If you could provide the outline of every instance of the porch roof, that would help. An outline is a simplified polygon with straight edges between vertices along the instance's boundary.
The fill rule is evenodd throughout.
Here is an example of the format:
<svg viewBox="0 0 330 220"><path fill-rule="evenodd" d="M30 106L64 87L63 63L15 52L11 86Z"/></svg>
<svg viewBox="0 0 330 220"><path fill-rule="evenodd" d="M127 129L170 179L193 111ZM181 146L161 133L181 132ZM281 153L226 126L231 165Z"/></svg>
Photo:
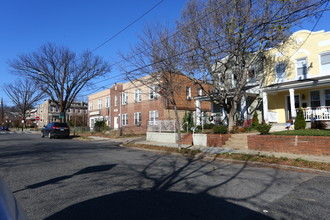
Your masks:
<svg viewBox="0 0 330 220"><path fill-rule="evenodd" d="M305 79L288 81L280 83L270 85L263 88L263 92L269 93L267 92L273 92L286 91L290 89L300 89L316 87L328 85L330 86L330 77L329 75L325 75L327 76L323 76L310 78Z"/></svg>

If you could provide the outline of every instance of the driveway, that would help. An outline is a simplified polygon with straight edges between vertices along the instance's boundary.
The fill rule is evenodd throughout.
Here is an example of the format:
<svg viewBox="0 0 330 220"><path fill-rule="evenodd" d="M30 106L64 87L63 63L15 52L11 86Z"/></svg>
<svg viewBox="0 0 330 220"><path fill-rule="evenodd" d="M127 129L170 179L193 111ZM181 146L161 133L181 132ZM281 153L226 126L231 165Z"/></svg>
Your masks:
<svg viewBox="0 0 330 220"><path fill-rule="evenodd" d="M251 166L244 164L230 164L217 161L208 161L135 149L120 147L118 143L103 141L82 141L71 139L45 139L33 134L0 133L0 174L5 180L30 219L247 219L329 219L330 215L328 208L330 204L329 176L312 173L306 173Z"/></svg>

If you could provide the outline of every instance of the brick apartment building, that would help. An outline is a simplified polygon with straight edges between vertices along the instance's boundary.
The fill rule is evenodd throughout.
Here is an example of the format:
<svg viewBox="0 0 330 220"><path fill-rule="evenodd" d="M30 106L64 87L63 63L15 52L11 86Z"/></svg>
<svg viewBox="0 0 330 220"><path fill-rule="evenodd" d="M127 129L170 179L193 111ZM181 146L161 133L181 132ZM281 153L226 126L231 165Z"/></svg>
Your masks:
<svg viewBox="0 0 330 220"><path fill-rule="evenodd" d="M102 91L91 95L88 98L88 109L89 125L92 129L96 120L105 120L108 126L112 129L117 129L121 128L125 133L143 133L147 131L147 125L153 124L160 120L175 120L175 114L174 108L169 99L163 95L165 93L159 89L164 87L159 85L159 81L157 82L142 83L140 80L123 83L116 83L108 89ZM175 98L180 118L182 122L183 117L186 112L195 112L196 108L193 97L204 95L197 85L182 74L178 74L175 78L177 83L175 93ZM208 102L204 102L201 107L201 111L210 112L211 108L211 104Z"/></svg>

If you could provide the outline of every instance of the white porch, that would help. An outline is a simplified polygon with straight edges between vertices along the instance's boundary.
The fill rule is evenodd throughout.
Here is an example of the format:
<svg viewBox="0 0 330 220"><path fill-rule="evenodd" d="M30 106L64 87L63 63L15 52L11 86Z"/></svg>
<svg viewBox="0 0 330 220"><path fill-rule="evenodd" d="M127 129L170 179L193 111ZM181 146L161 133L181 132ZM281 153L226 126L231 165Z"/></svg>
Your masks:
<svg viewBox="0 0 330 220"><path fill-rule="evenodd" d="M294 120L300 106L303 110L304 116L306 121L321 120L330 121L330 76L323 76L302 80L288 81L278 84L274 84L263 89L263 116L265 121L269 123L284 123L289 120Z"/></svg>

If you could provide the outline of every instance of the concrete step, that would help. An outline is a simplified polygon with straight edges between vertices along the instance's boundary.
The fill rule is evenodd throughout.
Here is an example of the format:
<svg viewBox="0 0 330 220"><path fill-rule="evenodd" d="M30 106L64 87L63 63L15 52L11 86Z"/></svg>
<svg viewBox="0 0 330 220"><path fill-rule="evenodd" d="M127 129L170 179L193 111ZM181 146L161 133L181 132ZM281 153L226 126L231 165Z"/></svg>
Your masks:
<svg viewBox="0 0 330 220"><path fill-rule="evenodd" d="M222 147L224 148L241 149L247 149L248 147L247 140L247 136L252 135L250 134L232 134L230 138L226 141L224 146Z"/></svg>
<svg viewBox="0 0 330 220"><path fill-rule="evenodd" d="M286 124L284 123L273 123L271 128L270 131L271 132L282 131L286 130Z"/></svg>

